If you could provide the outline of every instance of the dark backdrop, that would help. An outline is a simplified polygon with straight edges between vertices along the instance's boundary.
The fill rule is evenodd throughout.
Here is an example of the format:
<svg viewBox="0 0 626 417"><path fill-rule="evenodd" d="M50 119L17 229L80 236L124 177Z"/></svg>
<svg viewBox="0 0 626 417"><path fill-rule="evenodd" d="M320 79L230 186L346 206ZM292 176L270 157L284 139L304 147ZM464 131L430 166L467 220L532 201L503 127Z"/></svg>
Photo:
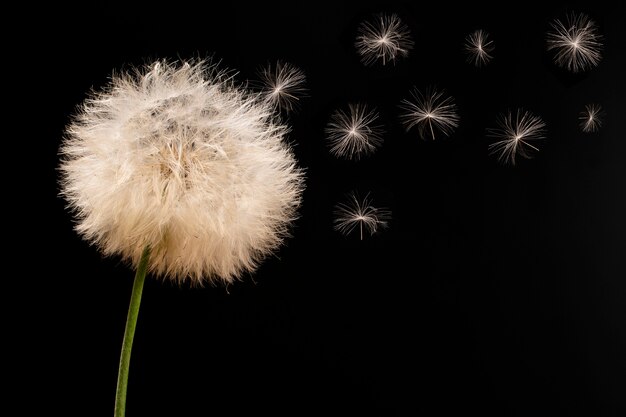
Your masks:
<svg viewBox="0 0 626 417"><path fill-rule="evenodd" d="M133 272L116 258L104 259L73 232L71 218L57 194L57 152L66 122L89 89L104 86L111 72L158 58L214 57L225 68L238 70L237 81L255 80L259 67L281 58L305 70L310 95L288 119L297 157L307 172L307 191L293 238L255 274L229 287L187 288L149 278L146 284L133 354L128 395L128 416L333 415L444 416L474 413L485 416L626 416L626 154L624 90L625 36L623 7L587 2L534 5L506 1L496 8L472 1L461 7L443 2L364 2L348 5L341 2L301 4L295 1L220 4L148 3L139 7L101 3L37 12L38 44L29 47L48 58L39 84L48 98L36 144L44 204L42 245L50 248L52 261L33 275L40 296L51 304L39 314L35 335L41 346L41 374L35 377L53 396L49 412L75 416L112 416L118 360ZM573 10L589 13L607 39L601 66L577 77L555 68L545 50L544 37L550 20ZM362 162L341 161L329 156L322 131L333 109L359 100L378 107L386 130L384 147ZM485 132L500 111L521 106L543 116L549 131L536 158L513 167L500 166L488 153ZM416 132L405 133L398 121L398 105L412 86L444 88L457 99L462 125L449 140L419 141ZM360 63L353 46L357 24L379 11L396 12L410 26L416 45L410 57L394 65L366 67ZM332 207L349 191L371 192L377 204L393 211L389 229L371 238L343 237L332 230ZM466 64L462 51L463 37L477 27L490 31L496 46L494 61L482 70ZM578 127L578 113L591 102L602 104L606 114L604 127L596 134L583 134Z"/></svg>

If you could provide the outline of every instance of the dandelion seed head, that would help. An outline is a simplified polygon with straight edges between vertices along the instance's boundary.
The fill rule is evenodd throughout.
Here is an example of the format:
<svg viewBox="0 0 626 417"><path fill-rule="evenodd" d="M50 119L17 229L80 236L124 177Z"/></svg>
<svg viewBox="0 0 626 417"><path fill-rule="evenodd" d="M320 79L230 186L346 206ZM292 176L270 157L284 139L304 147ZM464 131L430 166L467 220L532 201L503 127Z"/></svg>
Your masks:
<svg viewBox="0 0 626 417"><path fill-rule="evenodd" d="M371 65L377 62L381 62L384 66L389 62L395 62L400 57L407 57L414 44L408 28L396 14L387 15L381 14L376 16L373 20L364 22L359 25L357 39L355 44L357 51L361 57L361 61L366 65Z"/></svg>
<svg viewBox="0 0 626 417"><path fill-rule="evenodd" d="M382 127L377 124L379 116L375 108L370 108L366 105L362 104L350 104L347 111L341 109L334 112L331 117L329 122L326 127L325 131L331 154L339 158L352 159L358 160L363 156L369 155L376 151L383 143L382 134L383 132Z"/></svg>
<svg viewBox="0 0 626 417"><path fill-rule="evenodd" d="M303 179L292 152L284 140L287 128L273 120L273 110L269 104L234 86L232 81L205 62L171 63L159 61L153 64L126 74L115 75L107 87L86 100L68 127L60 151L62 160L60 165L62 193L75 213L77 232L107 255L118 255L136 265L145 246L151 246L150 270L156 275L198 284L206 282L230 282L244 272L253 271L262 259L276 249L286 236L300 202Z"/></svg>
<svg viewBox="0 0 626 417"><path fill-rule="evenodd" d="M515 165L517 156L530 159L533 151L539 151L539 149L530 142L545 138L545 124L541 118L529 112L522 109L518 109L514 112L510 111L499 116L497 122L498 128L488 129L488 136L495 138L495 141L489 145L490 154L495 154L501 163Z"/></svg>
<svg viewBox="0 0 626 417"><path fill-rule="evenodd" d="M598 32L596 23L584 14L569 14L564 21L556 19L551 23L551 29L546 35L547 49L554 52L554 61L558 66L575 73L589 70L597 66L602 58L603 38Z"/></svg>
<svg viewBox="0 0 626 417"><path fill-rule="evenodd" d="M351 193L346 202L338 204L335 209L334 229L346 236L358 230L362 241L365 234L374 235L379 229L387 227L390 217L390 213L387 209L374 207L369 193L362 199L355 193Z"/></svg>
<svg viewBox="0 0 626 417"><path fill-rule="evenodd" d="M430 88L424 93L416 89L411 90L411 99L406 99L402 101L400 107L402 111L401 120L407 131L416 126L419 134L422 139L436 139L436 134L441 134L449 137L458 126L460 120L454 100L451 96L446 96L444 91L438 91L434 88Z"/></svg>

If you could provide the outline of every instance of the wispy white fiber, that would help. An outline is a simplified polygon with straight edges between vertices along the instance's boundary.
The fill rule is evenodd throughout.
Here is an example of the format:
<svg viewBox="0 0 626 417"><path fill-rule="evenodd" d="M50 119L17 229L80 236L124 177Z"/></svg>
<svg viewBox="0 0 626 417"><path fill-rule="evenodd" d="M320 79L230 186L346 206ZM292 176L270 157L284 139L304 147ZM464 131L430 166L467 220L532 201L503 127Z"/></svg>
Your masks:
<svg viewBox="0 0 626 417"><path fill-rule="evenodd" d="M132 72L114 75L109 85L86 100L68 127L61 151L62 192L75 214L77 232L108 255L119 255L137 265L144 245L152 247L149 269L158 275L199 284L219 281L230 282L244 272L254 270L260 261L278 247L288 234L290 223L296 216L303 187L303 176L285 139L286 127L273 120L273 110L268 103L234 86L233 82L205 62L170 63L160 61Z"/></svg>
<svg viewBox="0 0 626 417"><path fill-rule="evenodd" d="M465 39L465 50L467 54L467 61L478 67L480 67L487 64L493 57L491 54L495 48L493 41L489 39L489 35L486 31L482 30L477 30L468 35Z"/></svg>
<svg viewBox="0 0 626 417"><path fill-rule="evenodd" d="M331 153L337 157L348 159L358 159L362 156L373 153L383 142L382 135L383 131L381 126L377 125L376 122L379 116L375 108L370 109L367 105L361 104L349 104L347 112L341 109L333 113L325 130Z"/></svg>
<svg viewBox="0 0 626 417"><path fill-rule="evenodd" d="M390 62L395 63L396 59L403 57L407 57L414 44L409 29L396 14L379 14L369 21L362 22L358 29L358 33L355 45L363 64L370 65L376 62L380 62L384 65Z"/></svg>
<svg viewBox="0 0 626 417"><path fill-rule="evenodd" d="M547 34L547 49L554 52L554 61L558 66L575 73L592 69L598 65L602 57L601 52L603 48L602 37L598 32L595 22L586 15L582 13L576 14L572 13L566 17L565 21L555 19L551 24L551 29Z"/></svg>
<svg viewBox="0 0 626 417"><path fill-rule="evenodd" d="M423 139L436 139L436 134L441 134L449 137L458 126L460 119L454 99L450 96L445 95L445 91L438 91L434 88L430 88L424 93L416 89L411 90L411 99L406 99L402 101L400 107L403 112L400 117L407 131L417 126L419 136Z"/></svg>
<svg viewBox="0 0 626 417"><path fill-rule="evenodd" d="M278 61L274 66L270 65L264 68L260 73L262 84L262 93L267 101L272 104L276 109L288 112L292 111L302 97L306 94L307 90L305 86L306 81L306 77L303 71L292 64Z"/></svg>
<svg viewBox="0 0 626 417"><path fill-rule="evenodd" d="M602 107L597 104L589 104L585 106L585 110L581 112L579 117L580 125L581 130L586 133L592 133L598 131L602 126Z"/></svg>
<svg viewBox="0 0 626 417"><path fill-rule="evenodd" d="M495 138L495 142L489 145L490 154L495 154L501 163L515 165L517 155L530 160L533 152L538 152L539 150L532 142L545 138L546 124L540 117L522 109L518 109L514 112L510 111L500 115L497 121L498 128L488 129L488 135Z"/></svg>
<svg viewBox="0 0 626 417"><path fill-rule="evenodd" d="M388 221L390 218L390 212L386 209L373 206L372 200L368 193L362 200L356 193L351 193L346 202L338 204L335 209L334 229L345 235L350 234L358 229L362 241L365 233L372 235L376 233L379 229L387 227Z"/></svg>

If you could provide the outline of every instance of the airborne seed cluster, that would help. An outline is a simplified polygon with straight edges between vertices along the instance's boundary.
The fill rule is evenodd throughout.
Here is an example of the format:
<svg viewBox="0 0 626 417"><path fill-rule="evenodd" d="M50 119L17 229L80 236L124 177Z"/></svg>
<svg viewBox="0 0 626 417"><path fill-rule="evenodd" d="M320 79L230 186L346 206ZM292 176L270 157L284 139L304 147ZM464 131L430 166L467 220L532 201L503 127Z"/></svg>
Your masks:
<svg viewBox="0 0 626 417"><path fill-rule="evenodd" d="M371 155L384 144L384 128L379 122L379 114L376 108L366 103L349 103L346 107L335 110L330 116L325 132L330 153L340 159L358 161ZM602 38L594 21L583 13L571 13L564 19L553 19L546 35L546 49L552 54L555 65L573 73L591 70L598 65L602 57ZM542 117L520 106L500 112L492 127L486 128L486 137L490 140L488 151L502 164L515 165L520 158L531 159L539 150L538 141L546 138L547 128ZM422 140L432 140L452 136L460 124L459 110L453 97L431 85L423 89L413 87L408 97L399 103L399 120L407 131L415 131ZM397 14L380 13L361 23L357 30L355 49L365 66L395 64L407 58L416 45L410 29ZM372 234L386 226L389 219L389 210L373 207L371 193L361 199L353 190L344 201L335 206L335 228L345 235L357 230L362 240L364 230ZM478 29L465 36L463 47L468 63L479 69L488 65L496 56L495 42L486 30ZM596 132L602 125L603 112L600 104L587 104L579 116L579 128L586 133Z"/></svg>

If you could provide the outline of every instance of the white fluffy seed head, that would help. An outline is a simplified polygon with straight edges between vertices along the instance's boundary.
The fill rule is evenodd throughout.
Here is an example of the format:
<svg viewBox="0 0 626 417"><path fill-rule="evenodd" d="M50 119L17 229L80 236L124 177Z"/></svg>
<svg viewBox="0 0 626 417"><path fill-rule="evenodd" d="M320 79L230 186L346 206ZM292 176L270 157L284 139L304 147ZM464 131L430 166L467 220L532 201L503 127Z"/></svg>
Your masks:
<svg viewBox="0 0 626 417"><path fill-rule="evenodd" d="M271 105L235 87L229 79L205 62L175 63L160 61L142 69L114 76L107 88L88 99L70 124L60 150L62 193L75 213L78 233L108 255L117 254L137 265L145 245L151 246L150 270L157 275L198 284L220 281L230 282L244 272L253 271L261 260L280 245L300 204L303 176L284 137L287 129L274 121Z"/></svg>

